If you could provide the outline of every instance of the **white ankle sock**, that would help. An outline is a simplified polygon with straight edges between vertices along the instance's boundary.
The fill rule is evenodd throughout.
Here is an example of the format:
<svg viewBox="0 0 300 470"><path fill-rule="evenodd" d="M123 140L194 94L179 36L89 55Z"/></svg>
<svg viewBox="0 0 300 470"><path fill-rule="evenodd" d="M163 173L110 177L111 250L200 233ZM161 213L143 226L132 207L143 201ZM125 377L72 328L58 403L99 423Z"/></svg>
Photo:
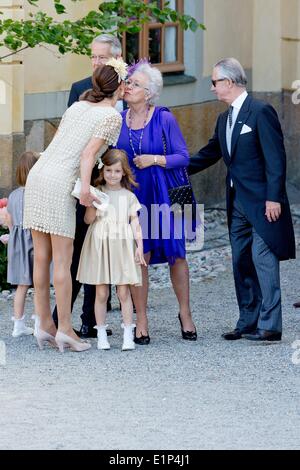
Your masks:
<svg viewBox="0 0 300 470"><path fill-rule="evenodd" d="M107 338L107 333L106 331L107 325L98 325L93 328L97 329L97 339L98 337L97 349L102 350L108 350L110 349L110 345Z"/></svg>
<svg viewBox="0 0 300 470"><path fill-rule="evenodd" d="M24 315L20 318L12 317L12 319L14 323L14 328L12 334L13 337L17 337L31 335L33 334L33 329L25 326L25 315Z"/></svg>
<svg viewBox="0 0 300 470"><path fill-rule="evenodd" d="M133 332L135 325L135 324L124 325L122 322L121 328L122 327L124 331L123 336L123 340L122 351L131 350L135 349L134 337Z"/></svg>

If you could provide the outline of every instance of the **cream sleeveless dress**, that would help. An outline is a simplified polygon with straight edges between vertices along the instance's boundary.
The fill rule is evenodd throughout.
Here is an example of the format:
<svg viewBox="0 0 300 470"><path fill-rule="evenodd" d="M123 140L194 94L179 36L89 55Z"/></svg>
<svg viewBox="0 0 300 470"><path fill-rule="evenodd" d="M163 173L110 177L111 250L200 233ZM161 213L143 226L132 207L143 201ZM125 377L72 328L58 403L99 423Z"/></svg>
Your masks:
<svg viewBox="0 0 300 470"><path fill-rule="evenodd" d="M109 204L107 210L103 212L97 209L97 218L89 227L83 245L78 269L77 278L81 283L93 285L107 284L122 285L130 285L141 286L142 282L141 267L135 263L135 242L131 226L129 222L130 216L134 216L141 207L139 201L133 193L123 188L119 190L109 190L104 187L99 187L102 191L107 193L109 197Z"/></svg>
<svg viewBox="0 0 300 470"><path fill-rule="evenodd" d="M95 106L84 100L73 104L64 114L59 127L51 143L41 155L38 161L29 172L25 188L24 207L24 216L23 227L51 234L74 238L75 234L75 214L76 200L71 194L75 181L79 175L81 154L92 137L104 139L106 143L100 150L97 158L105 152L109 145L116 145L119 135L122 123L121 115L112 107L106 106Z"/></svg>

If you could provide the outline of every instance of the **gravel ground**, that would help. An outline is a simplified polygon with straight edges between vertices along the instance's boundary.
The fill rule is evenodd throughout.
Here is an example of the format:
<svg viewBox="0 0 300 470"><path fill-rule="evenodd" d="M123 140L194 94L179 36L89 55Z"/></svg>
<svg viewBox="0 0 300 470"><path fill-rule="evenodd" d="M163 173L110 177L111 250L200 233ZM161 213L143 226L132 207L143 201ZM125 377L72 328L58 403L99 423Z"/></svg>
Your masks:
<svg viewBox="0 0 300 470"><path fill-rule="evenodd" d="M234 291L230 255L224 236L224 217L217 226L209 225L205 239L222 237L213 249L187 255L191 270L191 303L199 338L195 344L182 340L177 316L178 310L174 294L169 284L168 271L165 266L152 269L149 305L149 317L151 341L150 346L137 346L135 351L121 352L120 312L116 309L108 315L108 322L113 330L110 351L97 351L95 339L92 350L84 353L65 352L64 356L49 347L39 352L33 337L15 339L11 337L12 296L0 295L0 404L0 449L140 449L299 449L300 433L299 393L300 389L300 313L292 307L293 302L300 299L300 260L282 263L282 285L284 332L282 343L258 344L244 340L229 342L222 340L221 333L234 327L238 314ZM74 326L80 326L81 296L74 308ZM298 205L295 222L298 244L300 239L300 210ZM28 316L34 312L30 295L26 306ZM4 347L6 351L6 364L1 365L4 360Z"/></svg>
<svg viewBox="0 0 300 470"><path fill-rule="evenodd" d="M292 364L293 342L300 339L300 314L290 306L300 297L299 279L300 261L282 263L282 280L284 315L284 338L280 344L254 344L245 340L226 342L219 337L221 333L234 326L237 315L237 310L229 261L227 271L219 273L217 279L207 279L191 285L192 308L200 339L194 344L181 340L175 298L169 288L151 290L149 311L151 342L149 346L141 346L130 352L121 352L120 314L117 310L109 314L109 323L113 329L110 351L98 351L93 340L93 349L85 353L66 352L62 355L50 348L39 351L32 336L15 340L10 335L11 301L1 302L0 328L6 347L6 365L0 366L0 449L255 449L299 449L300 423L299 414L300 364ZM79 298L74 313L74 323L78 325L81 302ZM32 313L32 303L28 302L28 314Z"/></svg>

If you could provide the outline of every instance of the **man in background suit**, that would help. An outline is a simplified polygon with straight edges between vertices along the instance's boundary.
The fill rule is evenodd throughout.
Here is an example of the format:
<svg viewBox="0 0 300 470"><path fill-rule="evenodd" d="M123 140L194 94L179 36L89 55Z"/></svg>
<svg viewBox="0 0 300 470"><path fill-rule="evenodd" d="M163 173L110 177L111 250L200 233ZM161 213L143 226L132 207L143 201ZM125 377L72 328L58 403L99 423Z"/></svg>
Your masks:
<svg viewBox="0 0 300 470"><path fill-rule="evenodd" d="M120 42L118 38L114 36L107 34L101 34L94 39L91 45L91 50L92 72L94 72L97 67L102 64L106 64L106 63L111 57L118 58L122 57L122 47ZM70 107L74 102L78 101L82 93L87 90L92 88L92 77L90 76L72 84L69 96L68 107ZM119 112L123 111L123 101L118 101L116 108Z"/></svg>
<svg viewBox="0 0 300 470"><path fill-rule="evenodd" d="M282 318L279 261L295 258L295 241L289 205L285 187L286 173L286 157L282 132L276 111L268 104L251 98L246 91L247 78L241 64L235 59L223 59L215 65L212 75L212 89L218 99L228 105L228 110L218 117L214 135L207 145L191 158L189 170L190 174L194 174L214 164L223 157L228 170L226 182L227 196L227 210L230 240L232 249L233 271L239 311L239 318L235 329L222 335L225 340L237 340L243 337L255 341L280 341L282 333Z"/></svg>
<svg viewBox="0 0 300 470"><path fill-rule="evenodd" d="M122 49L120 41L117 37L107 34L101 34L94 39L91 45L92 72L101 64L105 64L111 57L118 58L122 56ZM76 230L74 242L74 248L71 268L72 280L72 309L81 287L81 283L76 280L77 271L82 247L88 226L84 222L85 207L78 202L76 212ZM84 285L84 299L81 318L82 320L82 325L78 333L81 338L97 337L97 330L93 328L96 324L94 311L95 295L95 286L88 285ZM78 101L83 92L92 88L92 78L91 76L72 84L68 102L68 108L75 102ZM116 109L121 112L123 109L123 101L117 103ZM57 309L56 305L53 314L54 321L57 325ZM111 309L110 300L107 307L109 311ZM107 330L107 334L112 335L111 330Z"/></svg>

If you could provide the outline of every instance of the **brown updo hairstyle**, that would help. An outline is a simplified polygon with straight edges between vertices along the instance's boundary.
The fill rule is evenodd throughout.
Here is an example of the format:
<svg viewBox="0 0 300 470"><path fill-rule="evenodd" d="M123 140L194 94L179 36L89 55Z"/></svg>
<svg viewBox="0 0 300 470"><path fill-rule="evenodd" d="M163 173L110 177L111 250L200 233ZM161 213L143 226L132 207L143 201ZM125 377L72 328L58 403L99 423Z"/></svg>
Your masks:
<svg viewBox="0 0 300 470"><path fill-rule="evenodd" d="M122 169L124 174L120 183L122 187L126 188L126 189L131 191L133 187L137 187L139 186L135 179L130 167L129 164L127 155L125 151L117 149L109 149L101 158L102 162L104 166L111 166L119 162L121 163ZM104 179L104 167L102 167L100 171L99 176L94 183L95 186L104 186L106 183Z"/></svg>
<svg viewBox="0 0 300 470"><path fill-rule="evenodd" d="M112 66L108 65L99 65L96 69L93 74L92 79L93 88L83 93L80 97L80 101L83 100L88 101L92 103L97 103L101 102L104 98L112 98L115 91L119 88L120 84L118 80L119 79L118 75Z"/></svg>

